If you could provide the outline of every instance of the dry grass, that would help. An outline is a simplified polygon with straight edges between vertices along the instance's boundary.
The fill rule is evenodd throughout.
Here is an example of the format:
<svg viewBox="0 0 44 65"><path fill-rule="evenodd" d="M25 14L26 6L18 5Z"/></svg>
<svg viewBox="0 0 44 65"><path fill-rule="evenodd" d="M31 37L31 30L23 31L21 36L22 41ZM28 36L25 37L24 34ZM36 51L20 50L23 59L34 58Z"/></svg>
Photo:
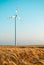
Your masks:
<svg viewBox="0 0 44 65"><path fill-rule="evenodd" d="M44 46L15 46L17 47L13 46L0 46L0 65L44 65Z"/></svg>

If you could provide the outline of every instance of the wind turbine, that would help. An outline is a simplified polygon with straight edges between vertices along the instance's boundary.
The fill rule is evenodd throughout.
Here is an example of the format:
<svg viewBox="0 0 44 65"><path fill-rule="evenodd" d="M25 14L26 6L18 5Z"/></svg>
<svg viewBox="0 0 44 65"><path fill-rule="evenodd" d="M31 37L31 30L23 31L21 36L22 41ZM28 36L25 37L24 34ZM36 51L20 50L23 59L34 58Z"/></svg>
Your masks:
<svg viewBox="0 0 44 65"><path fill-rule="evenodd" d="M17 16L19 19L20 21L20 17L18 17L17 13L18 12L18 8L16 8L16 14L13 16L8 17L10 18L14 18L15 24L15 47L16 45L16 22Z"/></svg>

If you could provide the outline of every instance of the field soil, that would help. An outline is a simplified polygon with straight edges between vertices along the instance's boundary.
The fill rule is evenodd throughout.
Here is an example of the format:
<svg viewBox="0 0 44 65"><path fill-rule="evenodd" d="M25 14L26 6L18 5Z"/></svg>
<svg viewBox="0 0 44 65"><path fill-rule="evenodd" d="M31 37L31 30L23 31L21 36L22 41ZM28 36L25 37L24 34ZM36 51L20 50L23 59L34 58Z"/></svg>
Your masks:
<svg viewBox="0 0 44 65"><path fill-rule="evenodd" d="M0 46L0 65L44 65L44 46Z"/></svg>

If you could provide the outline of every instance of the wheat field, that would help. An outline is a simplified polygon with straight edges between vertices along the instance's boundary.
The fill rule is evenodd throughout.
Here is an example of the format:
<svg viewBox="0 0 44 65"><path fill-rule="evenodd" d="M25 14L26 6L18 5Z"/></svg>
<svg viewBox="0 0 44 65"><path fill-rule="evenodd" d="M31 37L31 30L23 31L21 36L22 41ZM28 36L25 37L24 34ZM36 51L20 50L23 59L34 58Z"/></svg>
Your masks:
<svg viewBox="0 0 44 65"><path fill-rule="evenodd" d="M44 46L0 46L0 65L44 65Z"/></svg>

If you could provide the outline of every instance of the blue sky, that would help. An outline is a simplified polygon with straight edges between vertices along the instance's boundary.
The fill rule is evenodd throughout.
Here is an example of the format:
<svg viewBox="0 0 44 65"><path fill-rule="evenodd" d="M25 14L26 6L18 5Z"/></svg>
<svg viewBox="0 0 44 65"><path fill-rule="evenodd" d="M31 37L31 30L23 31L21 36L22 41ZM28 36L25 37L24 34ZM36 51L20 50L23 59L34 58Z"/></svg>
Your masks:
<svg viewBox="0 0 44 65"><path fill-rule="evenodd" d="M35 45L40 44L44 44L44 0L0 0L0 45L14 45L15 41L14 43L15 39L15 26L14 19L10 19L7 17L15 15L15 11L17 6L18 8L18 16L19 16L21 20L20 21L17 17L17 23L16 21L17 25L17 29L16 27L17 31L16 30L17 34L17 45L33 45L34 44Z"/></svg>

